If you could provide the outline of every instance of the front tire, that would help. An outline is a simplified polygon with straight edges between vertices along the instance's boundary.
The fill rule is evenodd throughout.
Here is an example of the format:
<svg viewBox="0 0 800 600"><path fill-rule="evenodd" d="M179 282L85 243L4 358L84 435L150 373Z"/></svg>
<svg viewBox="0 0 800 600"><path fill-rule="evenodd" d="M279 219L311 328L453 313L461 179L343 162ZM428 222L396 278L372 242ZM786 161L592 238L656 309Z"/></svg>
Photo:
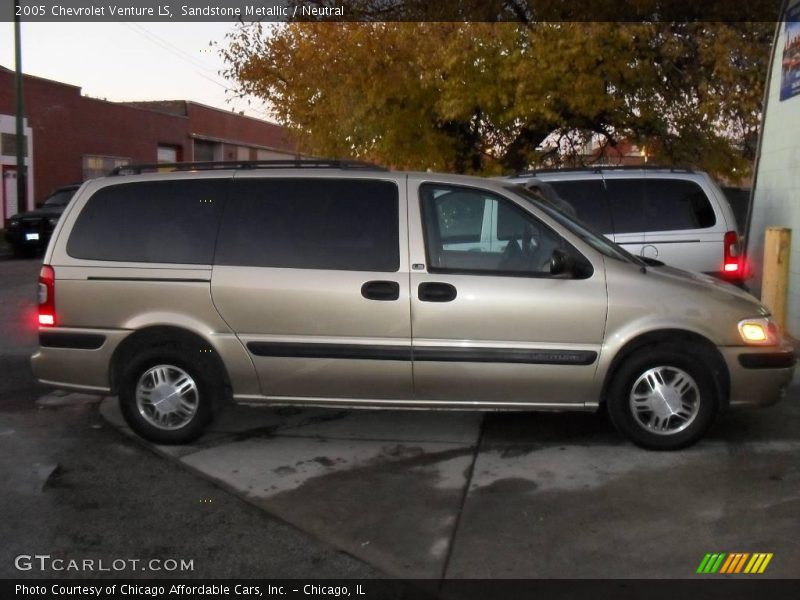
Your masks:
<svg viewBox="0 0 800 600"><path fill-rule="evenodd" d="M199 437L212 419L214 402L224 394L224 386L216 368L195 349L166 346L146 351L133 358L124 369L120 378L119 399L121 411L130 428L147 440L161 444L181 444L193 441Z"/></svg>
<svg viewBox="0 0 800 600"><path fill-rule="evenodd" d="M717 414L719 403L711 370L702 358L702 354L692 349L675 345L660 344L639 350L627 358L616 374L609 389L607 406L610 417L617 430L637 445L652 450L677 450L694 444L705 434Z"/></svg>

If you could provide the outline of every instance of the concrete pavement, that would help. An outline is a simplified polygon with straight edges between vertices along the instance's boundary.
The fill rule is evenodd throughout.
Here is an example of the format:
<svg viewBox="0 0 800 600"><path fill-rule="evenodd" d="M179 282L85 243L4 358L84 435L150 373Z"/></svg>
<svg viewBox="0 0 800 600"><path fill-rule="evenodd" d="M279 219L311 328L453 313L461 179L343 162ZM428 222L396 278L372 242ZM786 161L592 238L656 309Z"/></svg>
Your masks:
<svg viewBox="0 0 800 600"><path fill-rule="evenodd" d="M583 414L488 414L441 412L313 410L234 407L197 444L190 447L151 446L155 451L298 527L395 576L419 578L568 578L581 577L690 578L706 552L774 552L767 576L796 577L800 558L800 463L800 389L794 385L787 401L771 409L733 412L722 417L707 439L691 449L672 453L647 452L622 441L603 416ZM113 398L102 403L102 416L129 435Z"/></svg>

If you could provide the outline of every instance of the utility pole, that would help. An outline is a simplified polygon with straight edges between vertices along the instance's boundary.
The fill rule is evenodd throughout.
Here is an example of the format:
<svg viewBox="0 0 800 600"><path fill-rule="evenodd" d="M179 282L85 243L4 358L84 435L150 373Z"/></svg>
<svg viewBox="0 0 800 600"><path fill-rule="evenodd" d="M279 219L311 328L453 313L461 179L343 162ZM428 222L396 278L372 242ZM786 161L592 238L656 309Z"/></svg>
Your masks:
<svg viewBox="0 0 800 600"><path fill-rule="evenodd" d="M21 48L20 19L16 8L19 4L19 0L14 1L15 55L16 110L16 153L17 175L17 203L18 212L23 212L28 209L26 200L27 194L27 171L25 163L25 150L26 146L24 134L24 112L23 89L23 79L21 59Z"/></svg>

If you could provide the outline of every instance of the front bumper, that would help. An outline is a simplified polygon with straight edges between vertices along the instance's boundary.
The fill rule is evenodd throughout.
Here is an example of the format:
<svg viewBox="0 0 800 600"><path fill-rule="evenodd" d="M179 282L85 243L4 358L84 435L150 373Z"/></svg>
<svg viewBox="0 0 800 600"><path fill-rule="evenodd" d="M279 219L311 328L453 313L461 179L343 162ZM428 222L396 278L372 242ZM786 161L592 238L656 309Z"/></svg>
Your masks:
<svg viewBox="0 0 800 600"><path fill-rule="evenodd" d="M729 405L734 406L768 406L777 403L786 395L786 391L794 376L796 356L792 346L785 345L778 347L763 347L743 346L719 348L727 364L730 376L730 388Z"/></svg>

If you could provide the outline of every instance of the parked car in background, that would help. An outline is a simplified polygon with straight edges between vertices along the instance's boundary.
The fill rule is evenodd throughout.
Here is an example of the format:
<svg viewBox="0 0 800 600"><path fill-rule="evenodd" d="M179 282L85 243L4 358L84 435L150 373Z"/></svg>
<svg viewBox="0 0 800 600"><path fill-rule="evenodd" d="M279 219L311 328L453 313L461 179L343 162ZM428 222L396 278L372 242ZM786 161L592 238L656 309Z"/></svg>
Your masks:
<svg viewBox="0 0 800 600"><path fill-rule="evenodd" d="M31 255L42 251L46 248L58 220L80 185L76 184L61 187L56 189L48 195L41 206L34 210L16 214L7 220L5 224L5 239L11 246L15 256L22 256Z"/></svg>
<svg viewBox="0 0 800 600"><path fill-rule="evenodd" d="M198 437L228 399L251 403L386 408L517 410L607 410L618 430L639 445L657 449L678 449L699 440L719 412L734 404L767 405L780 400L793 376L795 356L761 303L743 291L708 277L664 266L649 266L521 186L509 182L444 174L392 172L361 164L311 161L191 164L171 173L152 172L165 166L132 167L86 184L64 214L46 251L39 281L39 349L32 359L35 374L42 384L118 396L122 412L133 431L157 443L186 443Z"/></svg>
<svg viewBox="0 0 800 600"><path fill-rule="evenodd" d="M540 189L545 185L551 187L561 200L569 204L579 220L617 243L634 255L657 260L674 267L713 275L734 283L740 283L743 275L739 233L735 216L724 193L707 173L681 169L626 167L600 167L581 169L545 170L514 176L509 180L540 191L549 200L547 190Z"/></svg>

